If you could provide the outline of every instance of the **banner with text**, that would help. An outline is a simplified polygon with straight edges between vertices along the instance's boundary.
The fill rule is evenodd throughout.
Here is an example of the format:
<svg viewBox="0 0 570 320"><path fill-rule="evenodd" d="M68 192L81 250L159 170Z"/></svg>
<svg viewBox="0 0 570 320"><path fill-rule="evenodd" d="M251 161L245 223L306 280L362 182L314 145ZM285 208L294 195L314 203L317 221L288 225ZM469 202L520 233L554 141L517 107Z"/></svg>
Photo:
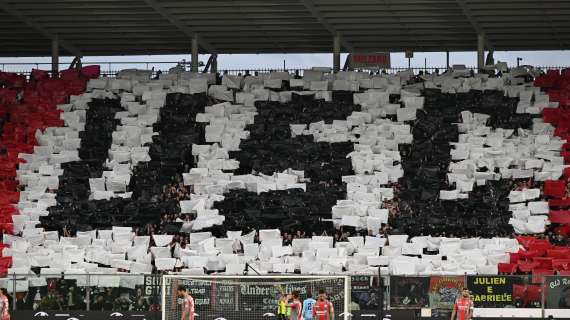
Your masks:
<svg viewBox="0 0 570 320"><path fill-rule="evenodd" d="M553 309L570 309L570 277L566 276L549 276L545 277L546 299L545 298L546 308Z"/></svg>
<svg viewBox="0 0 570 320"><path fill-rule="evenodd" d="M433 309L452 309L456 299L465 285L465 279L461 276L431 276L430 281L428 294L429 298L429 306Z"/></svg>
<svg viewBox="0 0 570 320"><path fill-rule="evenodd" d="M510 276L496 276L467 276L467 287L471 292L473 301L475 307L487 307L485 308L512 306L516 306L516 301L513 294L513 286L518 285L522 285L526 282L524 277Z"/></svg>
<svg viewBox="0 0 570 320"><path fill-rule="evenodd" d="M429 303L428 295L427 294L430 281L430 277L414 277L392 276L390 278L390 308L397 308L418 309L428 307Z"/></svg>
<svg viewBox="0 0 570 320"><path fill-rule="evenodd" d="M383 53L350 53L348 59L349 65L352 69L359 68L373 69L384 68L390 68L391 66L390 53L385 52Z"/></svg>

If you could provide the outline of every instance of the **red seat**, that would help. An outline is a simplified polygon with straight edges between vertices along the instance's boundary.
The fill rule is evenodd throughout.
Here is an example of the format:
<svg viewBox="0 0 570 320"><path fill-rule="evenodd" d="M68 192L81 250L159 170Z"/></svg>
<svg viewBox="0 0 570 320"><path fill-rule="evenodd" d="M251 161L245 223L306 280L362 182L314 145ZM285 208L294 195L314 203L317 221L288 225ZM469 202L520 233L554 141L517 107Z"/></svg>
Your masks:
<svg viewBox="0 0 570 320"><path fill-rule="evenodd" d="M570 151L561 151L560 154L564 159L564 164L570 164ZM564 197L564 195L561 195L557 197ZM551 196L555 196L550 194L549 194Z"/></svg>
<svg viewBox="0 0 570 320"><path fill-rule="evenodd" d="M0 257L0 268L8 268L12 267L12 257Z"/></svg>
<svg viewBox="0 0 570 320"><path fill-rule="evenodd" d="M14 232L13 233L14 228L13 223L0 223L0 231L9 234L13 234Z"/></svg>
<svg viewBox="0 0 570 320"><path fill-rule="evenodd" d="M520 255L517 251L517 253L508 253L509 255L509 259L510 263L516 264L520 259Z"/></svg>
<svg viewBox="0 0 570 320"><path fill-rule="evenodd" d="M533 269L537 268L540 263L536 262L519 261L517 266L518 266L519 271L522 273L530 273Z"/></svg>
<svg viewBox="0 0 570 320"><path fill-rule="evenodd" d="M518 266L516 264L506 263L498 263L498 270L499 274L512 274L516 273L517 269Z"/></svg>
<svg viewBox="0 0 570 320"><path fill-rule="evenodd" d="M99 78L100 74L100 65L88 65L90 66L86 66L82 67L80 71L81 75L89 79L94 79Z"/></svg>
<svg viewBox="0 0 570 320"><path fill-rule="evenodd" d="M552 269L552 261L553 259L549 257L537 257L533 258L533 260L534 262L538 262L539 264L537 268L540 269Z"/></svg>
<svg viewBox="0 0 570 320"><path fill-rule="evenodd" d="M565 248L555 247L555 248L548 250L547 251L547 255L548 257L561 259L570 258L570 248Z"/></svg>
<svg viewBox="0 0 570 320"><path fill-rule="evenodd" d="M4 214L0 215L0 223L11 223L13 222L12 217L12 215L8 214Z"/></svg>
<svg viewBox="0 0 570 320"><path fill-rule="evenodd" d="M556 180L548 180L544 182L544 195L556 198L562 198L564 197L566 193L565 188L565 183L564 181ZM570 152L568 156L570 157Z"/></svg>
<svg viewBox="0 0 570 320"><path fill-rule="evenodd" d="M551 199L547 202L549 202L549 207L551 208L555 207L562 208L566 208L570 207L570 199ZM564 174L567 179L570 178L570 167L564 169Z"/></svg>
<svg viewBox="0 0 570 320"><path fill-rule="evenodd" d="M10 191L15 190L16 190L18 184L17 183L15 180L0 180L0 190Z"/></svg>
<svg viewBox="0 0 570 320"><path fill-rule="evenodd" d="M17 90L13 89L4 88L0 88L0 104L6 105L15 104L17 100ZM6 113L7 110L3 110L3 113Z"/></svg>
<svg viewBox="0 0 570 320"><path fill-rule="evenodd" d="M562 210L558 210L560 211L550 211L549 214L549 220L553 223L566 224L570 224L570 211Z"/></svg>
<svg viewBox="0 0 570 320"><path fill-rule="evenodd" d="M544 122L549 123L553 123L553 124L557 123L560 119L559 115L560 111L557 109L551 108L547 108L542 111L542 115ZM557 100L552 100L553 96L557 94L553 92L551 95L549 92L549 96L551 97L551 101L555 101Z"/></svg>
<svg viewBox="0 0 570 320"><path fill-rule="evenodd" d="M19 200L19 192L13 191L14 192L7 191L5 191L0 194L0 203L10 203L14 204L18 202Z"/></svg>
<svg viewBox="0 0 570 320"><path fill-rule="evenodd" d="M551 249L553 247L547 239L536 239L536 240L530 243L528 249L530 251L535 251L539 252L539 256L542 256L546 254L547 250Z"/></svg>
<svg viewBox="0 0 570 320"><path fill-rule="evenodd" d="M546 76L549 77L553 77L558 78L560 75L560 70L558 69L549 69L548 71L547 69Z"/></svg>
<svg viewBox="0 0 570 320"><path fill-rule="evenodd" d="M517 236L516 239L524 248L528 249L530 244L531 243L537 240L535 239L537 238L530 236Z"/></svg>
<svg viewBox="0 0 570 320"><path fill-rule="evenodd" d="M26 78L25 76L16 74L17 73L0 72L0 84L4 84L8 87L15 88L21 88L25 87L26 82Z"/></svg>
<svg viewBox="0 0 570 320"><path fill-rule="evenodd" d="M49 74L47 71L36 69L32 69L30 78L36 81L47 79L49 78Z"/></svg>
<svg viewBox="0 0 570 320"><path fill-rule="evenodd" d="M566 236L568 236L570 233L570 225L563 225L559 226L554 229L554 233L556 234L560 234Z"/></svg>
<svg viewBox="0 0 570 320"><path fill-rule="evenodd" d="M536 257L540 256L540 252L536 250L532 250L534 251L519 251L520 259L525 260L531 260L535 257Z"/></svg>
<svg viewBox="0 0 570 320"><path fill-rule="evenodd" d="M2 251L3 253L4 248L9 248L10 246L6 244L2 243L0 243L0 258L2 255Z"/></svg>

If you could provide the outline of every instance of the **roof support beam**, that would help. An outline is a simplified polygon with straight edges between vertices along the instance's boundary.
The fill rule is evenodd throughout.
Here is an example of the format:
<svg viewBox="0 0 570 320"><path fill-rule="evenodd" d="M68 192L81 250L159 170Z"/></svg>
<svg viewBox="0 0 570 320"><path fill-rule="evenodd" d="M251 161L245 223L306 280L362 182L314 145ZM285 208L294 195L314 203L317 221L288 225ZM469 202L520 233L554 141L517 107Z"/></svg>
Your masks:
<svg viewBox="0 0 570 320"><path fill-rule="evenodd" d="M195 72L194 73L198 72L199 64L199 39L197 34L196 33L192 39L191 46L191 72Z"/></svg>
<svg viewBox="0 0 570 320"><path fill-rule="evenodd" d="M341 36L337 35L335 35L333 41L333 70L336 74L340 71L341 49Z"/></svg>
<svg viewBox="0 0 570 320"><path fill-rule="evenodd" d="M457 3L462 10L465 16L476 32L478 36L479 35L484 37L485 44L489 50L493 50L495 49L493 44L488 38L488 37L483 29L477 21L473 16L470 9L469 8L466 3L465 0L456 0Z"/></svg>
<svg viewBox="0 0 570 320"><path fill-rule="evenodd" d="M22 22L31 28L35 30L46 38L53 41L57 41L60 46L69 52L73 55L78 56L83 56L80 50L68 42L54 34L46 30L46 28L40 24L32 21L23 15L17 10L10 7L6 0L0 0L0 10L4 11L4 12Z"/></svg>
<svg viewBox="0 0 570 320"><path fill-rule="evenodd" d="M52 74L52 78L54 78L58 77L59 73L59 40L57 36L52 40L52 54L51 61L52 67L51 65Z"/></svg>
<svg viewBox="0 0 570 320"><path fill-rule="evenodd" d="M191 39L198 35L197 33L174 16L163 7L155 0L143 0L146 4L176 27ZM210 53L217 53L217 50L210 44L206 41L200 38L199 45Z"/></svg>
<svg viewBox="0 0 570 320"><path fill-rule="evenodd" d="M355 50L353 46L343 37L341 33L336 30L331 24L327 22L325 18L315 6L312 0L300 0L305 7L311 14L315 18L317 19L322 26L330 32L333 37L340 36L340 41L342 45L347 51L354 52Z"/></svg>
<svg viewBox="0 0 570 320"><path fill-rule="evenodd" d="M478 72L481 73L485 65L484 54L485 36L481 34L478 35L477 44L477 64Z"/></svg>

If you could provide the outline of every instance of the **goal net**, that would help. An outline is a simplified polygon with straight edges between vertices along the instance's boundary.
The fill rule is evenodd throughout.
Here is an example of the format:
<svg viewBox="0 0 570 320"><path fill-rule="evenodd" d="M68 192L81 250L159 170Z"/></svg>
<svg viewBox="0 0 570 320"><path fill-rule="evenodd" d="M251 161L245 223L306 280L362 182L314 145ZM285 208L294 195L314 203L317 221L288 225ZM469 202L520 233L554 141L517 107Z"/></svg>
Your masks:
<svg viewBox="0 0 570 320"><path fill-rule="evenodd" d="M165 275L162 282L162 320L181 320L184 300L178 296L178 288L183 285L192 297L195 305L194 320L237 320L278 319L278 303L281 296L297 292L301 303L312 293L314 300L322 289L334 308L334 319L350 319L349 305L350 301L350 277L346 276L204 276L182 275Z"/></svg>

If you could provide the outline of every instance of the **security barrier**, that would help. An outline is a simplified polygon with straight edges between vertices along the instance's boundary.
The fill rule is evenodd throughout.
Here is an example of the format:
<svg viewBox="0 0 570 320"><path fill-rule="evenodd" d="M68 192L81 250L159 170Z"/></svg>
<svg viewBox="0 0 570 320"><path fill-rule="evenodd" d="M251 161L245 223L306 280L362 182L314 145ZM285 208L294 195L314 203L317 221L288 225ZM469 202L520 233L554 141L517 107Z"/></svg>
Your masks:
<svg viewBox="0 0 570 320"><path fill-rule="evenodd" d="M90 319L112 319L121 313L121 319L161 319L161 275L107 274L65 274L63 275L44 275L40 277L29 278L29 275L12 275L4 283L11 306L12 319L60 319L56 315L66 314L68 318L78 317L83 315ZM354 319L379 314L383 304L384 288L377 275L356 275L351 277L351 299L350 308Z"/></svg>
<svg viewBox="0 0 570 320"><path fill-rule="evenodd" d="M428 310L432 318L448 318L458 293L465 287L470 290L476 311L480 318L492 317L507 311L515 317L518 309L529 315L537 314L547 316L551 314L558 318L570 318L570 276L554 276L534 277L527 275L486 275L444 276L400 276L352 275L350 286L350 311L353 319L380 319L383 314L421 315ZM32 319L38 317L49 319L57 314L67 314L69 318L84 314L90 319L110 319L121 313L123 319L142 317L149 319L161 319L161 275L105 274L65 274L63 275L44 275L32 278L27 275L12 275L2 284L7 290L11 309L12 319Z"/></svg>
<svg viewBox="0 0 570 320"><path fill-rule="evenodd" d="M187 61L144 61L140 62L126 61L83 61L83 65L101 65L101 74L112 77L118 72L123 69L131 69L152 70L157 71L152 75L156 77L156 72L159 70L164 73L171 68L182 65L188 68L191 62ZM273 71L283 71L291 73L299 72L299 75L303 76L303 71L308 69L301 67L288 67L262 68L256 67L236 69L219 67L219 72L233 75L244 74L267 73ZM15 63L6 63L0 63L0 71L9 72L13 72L26 75L30 75L33 69L49 70L51 67L51 62L47 62L31 63L27 62ZM416 73L421 71L432 73L438 71L443 72L448 68L445 66L418 66L410 68L406 66L381 69L388 73L395 73L401 71L412 70ZM568 66L537 66L534 68L542 70L562 70L568 68ZM69 66L69 62L61 61L58 69L63 70ZM467 69L477 70L477 66L466 66ZM376 72L378 70L368 70Z"/></svg>

